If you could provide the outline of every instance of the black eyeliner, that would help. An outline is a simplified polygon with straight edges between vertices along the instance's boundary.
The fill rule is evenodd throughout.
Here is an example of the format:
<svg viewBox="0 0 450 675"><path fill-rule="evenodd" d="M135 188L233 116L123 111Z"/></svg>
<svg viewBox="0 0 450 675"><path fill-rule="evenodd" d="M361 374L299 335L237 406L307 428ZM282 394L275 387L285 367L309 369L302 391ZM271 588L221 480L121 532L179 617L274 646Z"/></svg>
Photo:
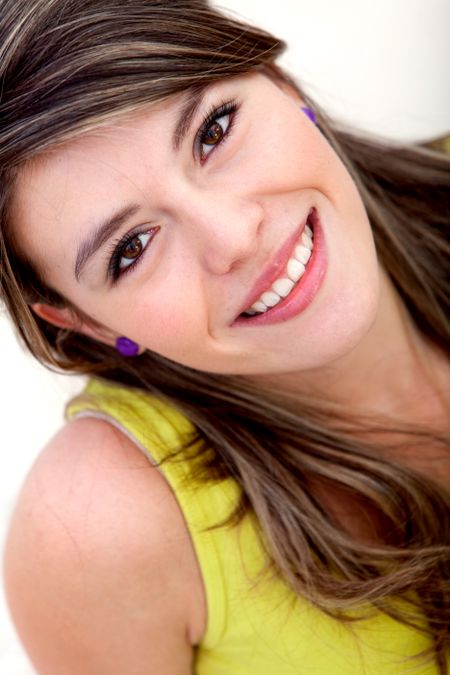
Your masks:
<svg viewBox="0 0 450 675"><path fill-rule="evenodd" d="M108 266L108 277L115 281L118 279L121 273L120 270L120 260L123 254L124 249L135 236L138 236L139 232L137 233L128 233L126 234L118 240L114 242L112 249L112 254Z"/></svg>
<svg viewBox="0 0 450 675"><path fill-rule="evenodd" d="M122 237L113 243L107 270L107 275L114 283L122 276L133 269L140 261L143 257L147 248L153 238L159 230L159 226L155 226L148 229L127 233ZM120 261L123 255L123 251L130 242L137 237L144 234L150 234L151 236L141 253L134 262L122 269L120 267Z"/></svg>
<svg viewBox="0 0 450 675"><path fill-rule="evenodd" d="M197 149L201 148L202 143L202 139L205 135L209 127L220 118L227 115L231 115L230 123L223 140L218 143L219 146L221 144L231 130L236 112L238 111L239 105L235 99L230 101L224 102L218 106L214 104L206 115L195 137L195 148Z"/></svg>

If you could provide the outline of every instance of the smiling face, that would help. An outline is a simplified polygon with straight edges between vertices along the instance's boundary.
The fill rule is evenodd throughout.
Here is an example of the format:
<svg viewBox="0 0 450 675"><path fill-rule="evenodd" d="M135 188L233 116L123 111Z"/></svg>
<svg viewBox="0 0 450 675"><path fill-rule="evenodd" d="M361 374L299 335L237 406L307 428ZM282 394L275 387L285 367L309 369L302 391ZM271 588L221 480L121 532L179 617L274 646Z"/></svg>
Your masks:
<svg viewBox="0 0 450 675"><path fill-rule="evenodd" d="M106 328L97 337L113 342L114 335L124 335L147 348L195 369L230 374L288 373L324 366L350 351L366 335L375 320L379 299L379 273L370 226L361 199L349 174L313 122L301 110L299 97L259 73L210 85L196 101L184 94L69 143L34 162L20 175L13 205L15 238L49 284L84 313ZM263 300L277 305L264 312ZM289 295L279 302L272 292ZM312 226L313 236L307 236L306 224Z"/></svg>

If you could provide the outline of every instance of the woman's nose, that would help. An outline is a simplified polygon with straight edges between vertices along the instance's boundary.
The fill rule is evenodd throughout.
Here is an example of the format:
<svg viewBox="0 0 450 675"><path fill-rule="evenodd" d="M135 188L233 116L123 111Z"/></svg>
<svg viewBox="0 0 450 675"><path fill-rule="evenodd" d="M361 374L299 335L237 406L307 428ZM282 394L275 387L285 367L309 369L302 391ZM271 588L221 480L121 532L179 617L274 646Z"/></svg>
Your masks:
<svg viewBox="0 0 450 675"><path fill-rule="evenodd" d="M230 196L225 194L220 196L208 194L196 196L183 204L183 224L186 236L190 237L202 262L212 274L225 274L256 253L259 243L261 225L263 221L263 210L261 205L256 202Z"/></svg>

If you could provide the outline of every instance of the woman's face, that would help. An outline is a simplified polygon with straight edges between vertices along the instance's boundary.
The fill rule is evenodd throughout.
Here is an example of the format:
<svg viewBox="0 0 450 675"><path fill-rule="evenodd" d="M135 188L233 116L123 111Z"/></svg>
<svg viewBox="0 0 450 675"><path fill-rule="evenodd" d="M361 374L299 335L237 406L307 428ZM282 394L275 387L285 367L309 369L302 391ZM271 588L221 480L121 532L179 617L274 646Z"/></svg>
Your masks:
<svg viewBox="0 0 450 675"><path fill-rule="evenodd" d="M35 161L21 174L15 197L15 233L20 244L51 286L104 328L97 336L108 341L121 334L151 350L196 369L229 374L287 373L325 366L354 348L369 330L376 317L379 295L378 267L368 219L354 182L319 130L302 111L298 96L259 73L223 81L207 88L198 101L184 94L72 142ZM281 295L277 305L264 311L261 301L276 302L275 289ZM312 256L310 238L305 227L307 220L313 229Z"/></svg>

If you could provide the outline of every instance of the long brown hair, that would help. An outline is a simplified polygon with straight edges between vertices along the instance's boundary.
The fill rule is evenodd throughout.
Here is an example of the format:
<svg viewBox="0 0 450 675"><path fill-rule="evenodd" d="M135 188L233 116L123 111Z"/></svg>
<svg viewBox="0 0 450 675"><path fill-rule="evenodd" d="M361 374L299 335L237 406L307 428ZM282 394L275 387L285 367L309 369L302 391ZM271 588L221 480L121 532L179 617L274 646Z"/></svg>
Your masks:
<svg viewBox="0 0 450 675"><path fill-rule="evenodd" d="M347 620L346 609L368 603L429 635L440 674L447 673L445 654L450 644L450 495L444 488L388 456L379 441L369 441L373 421L353 419L328 401L297 400L294 408L286 393L272 394L241 377L214 375L193 370L148 351L133 360L122 359L112 348L42 321L29 308L34 301L66 306L68 302L49 286L14 242L13 217L9 205L16 175L26 162L48 149L132 111L185 90L256 69L289 81L273 62L284 49L283 43L265 32L221 14L201 0L76 0L0 0L0 280L1 296L24 343L40 362L58 370L86 373L142 389L173 403L193 421L198 431L194 441L200 455L206 447L215 451L204 455L204 480L232 476L242 488L242 501L236 506L235 521L251 510L256 514L267 555L268 569L282 576L294 591L341 620ZM318 110L319 128L346 164L361 192L373 230L378 254L418 329L440 348L449 346L449 284L446 268L450 246L444 230L448 226L449 160L429 150L388 145L341 130ZM323 507L311 487L316 481L337 486L370 508L384 523L385 541L368 543L357 540ZM449 439L423 430L409 430L408 443L426 443L448 453Z"/></svg>

